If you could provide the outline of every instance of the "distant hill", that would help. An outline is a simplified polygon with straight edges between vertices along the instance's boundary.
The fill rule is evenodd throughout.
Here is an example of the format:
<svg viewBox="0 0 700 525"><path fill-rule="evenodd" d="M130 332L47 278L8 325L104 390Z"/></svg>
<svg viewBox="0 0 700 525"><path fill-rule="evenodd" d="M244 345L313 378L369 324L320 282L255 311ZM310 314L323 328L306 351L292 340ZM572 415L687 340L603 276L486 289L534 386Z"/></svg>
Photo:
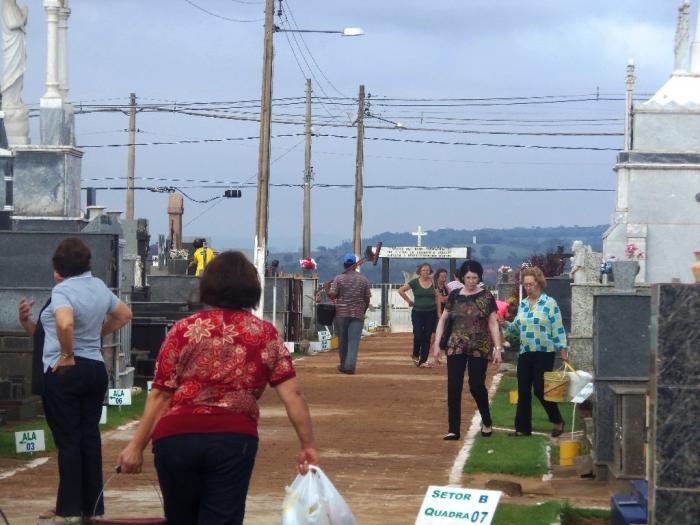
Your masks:
<svg viewBox="0 0 700 525"><path fill-rule="evenodd" d="M427 236L423 238L423 245L428 246L455 247L472 246L472 257L482 263L485 268L485 280L494 281L497 268L504 264L515 267L534 254L541 254L556 250L558 246L563 246L565 252L569 252L573 240L581 240L585 244L591 245L594 251L602 251L602 236L608 225L585 227L566 227L459 230L451 229L442 229L428 232ZM352 250L350 241L334 247L320 246L311 252L318 265L319 278L323 281L328 281L342 269L341 258L343 254ZM374 245L380 241L386 246L415 246L417 238L409 233L385 232L363 240L363 246ZM268 260L276 259L280 261L280 271L293 273L298 271L301 252L279 252L270 254ZM401 270L415 271L416 265L425 261L396 259L391 261L390 274L390 282L403 282ZM381 264L375 267L364 265L362 271L371 282L381 282ZM448 268L448 261L429 261L433 268L442 267ZM476 236L476 245L472 242Z"/></svg>

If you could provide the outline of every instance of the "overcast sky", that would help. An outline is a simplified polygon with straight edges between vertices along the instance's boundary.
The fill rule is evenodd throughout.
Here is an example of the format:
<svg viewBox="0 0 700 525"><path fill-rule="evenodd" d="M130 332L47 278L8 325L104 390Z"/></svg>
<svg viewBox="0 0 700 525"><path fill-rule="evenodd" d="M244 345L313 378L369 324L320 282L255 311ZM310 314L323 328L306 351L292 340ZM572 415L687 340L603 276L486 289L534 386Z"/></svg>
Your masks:
<svg viewBox="0 0 700 525"><path fill-rule="evenodd" d="M307 62L314 72L314 95L349 98L313 107L316 122L347 126L356 116L352 100L362 83L372 95L368 125L389 127L388 120L414 127L477 131L536 132L621 132L625 106L621 100L534 104L535 99L509 101L529 104L435 107L438 99L591 95L619 99L624 95L626 63L633 56L637 66L637 94L652 94L664 83L673 66L673 38L679 0L437 0L430 3L414 0L356 0L350 1L284 0L285 16L305 29L364 28L366 35L354 39L326 34L307 34L302 41L282 32L275 35L274 98L303 97ZM73 102L125 104L131 91L136 93L140 103L237 101L260 99L263 3L252 0L71 0L72 15L69 22L70 92ZM507 148L502 145L529 145L621 148L622 136L586 137L523 136L367 129L367 138L495 144L499 147L366 140L365 149L365 185L438 185L468 187L614 188L615 151ZM614 209L614 193L523 193L366 189L363 234L423 229L607 224ZM138 147L136 177L240 182L256 182L258 140ZM241 198L199 204L185 200L184 235L211 235L216 248L253 246L256 192L248 187ZM139 142L258 136L258 123L162 113L138 114ZM333 245L352 237L353 190L315 188L312 200L312 245ZM271 249L300 247L302 231L302 188L271 188L269 234ZM354 184L356 144L352 138L315 137L312 145L315 183ZM39 0L18 1L29 6L28 63L23 100L34 108L43 92L45 77L46 16ZM126 177L127 148L85 148L82 186L124 186L124 180L90 181L86 180ZM127 116L119 113L77 115L77 142L81 145L126 144ZM302 183L304 157L303 136L272 139L272 159L286 154L271 167L271 183ZM167 228L167 194L136 192L136 216L148 218L153 239ZM194 188L199 183L140 180L138 186L178 186L200 201L218 196L223 190ZM99 191L97 200L111 209L125 210L124 191ZM276 106L276 118L300 121L304 105ZM354 128L317 126L314 132L354 137ZM303 133L303 126L273 123L272 135ZM256 118L256 107L227 113ZM38 119L30 120L32 142L38 142ZM431 99L425 102L395 101L391 107L380 99ZM223 18L259 21L244 24Z"/></svg>

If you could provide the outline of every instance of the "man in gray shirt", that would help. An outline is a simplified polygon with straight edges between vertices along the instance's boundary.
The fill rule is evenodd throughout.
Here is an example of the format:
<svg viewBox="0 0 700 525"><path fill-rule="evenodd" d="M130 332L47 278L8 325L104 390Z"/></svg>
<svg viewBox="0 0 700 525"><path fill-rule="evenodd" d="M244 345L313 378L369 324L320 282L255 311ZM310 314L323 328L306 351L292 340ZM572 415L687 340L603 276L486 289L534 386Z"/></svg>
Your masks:
<svg viewBox="0 0 700 525"><path fill-rule="evenodd" d="M344 272L334 278L330 288L329 294L331 298L336 300L336 313L335 324L339 337L339 352L340 362L338 369L341 373L350 374L355 373L358 350L364 323L364 317L370 303L370 288L368 279L355 270L349 270L357 261L356 255L347 252L343 258Z"/></svg>

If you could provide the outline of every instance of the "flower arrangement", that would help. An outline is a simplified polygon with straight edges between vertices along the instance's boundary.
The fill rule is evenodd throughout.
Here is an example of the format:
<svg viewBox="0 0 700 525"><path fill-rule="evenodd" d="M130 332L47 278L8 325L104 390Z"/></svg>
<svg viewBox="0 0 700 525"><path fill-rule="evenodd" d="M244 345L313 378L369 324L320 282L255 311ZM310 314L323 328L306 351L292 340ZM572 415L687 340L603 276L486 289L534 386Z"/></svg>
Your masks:
<svg viewBox="0 0 700 525"><path fill-rule="evenodd" d="M499 267L498 272L501 273L507 273L512 271L512 269L510 266L506 265L503 265Z"/></svg>
<svg viewBox="0 0 700 525"><path fill-rule="evenodd" d="M299 261L300 267L301 269L306 270L315 270L317 269L317 265L316 261L312 258L308 258L306 259L302 259Z"/></svg>
<svg viewBox="0 0 700 525"><path fill-rule="evenodd" d="M625 248L625 252L627 259L634 260L638 260L643 259L645 255L643 251L640 251L634 243L628 243Z"/></svg>

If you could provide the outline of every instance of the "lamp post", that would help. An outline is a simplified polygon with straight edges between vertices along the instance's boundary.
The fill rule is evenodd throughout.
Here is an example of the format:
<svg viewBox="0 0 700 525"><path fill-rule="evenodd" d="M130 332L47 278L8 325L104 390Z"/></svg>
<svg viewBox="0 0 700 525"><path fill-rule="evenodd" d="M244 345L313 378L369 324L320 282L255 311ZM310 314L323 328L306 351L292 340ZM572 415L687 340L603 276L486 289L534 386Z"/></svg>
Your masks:
<svg viewBox="0 0 700 525"><path fill-rule="evenodd" d="M350 27L339 31L331 30L302 30L282 29L274 24L274 0L265 0L265 11L264 34L262 84L260 123L260 135L257 190L254 262L261 281L262 292L261 297L256 313L259 317L263 318L264 304L265 272L267 256L267 249L269 202L270 145L271 120L272 116L273 44L273 33L280 32L321 33L340 34L344 36L359 36L365 33L362 29Z"/></svg>

